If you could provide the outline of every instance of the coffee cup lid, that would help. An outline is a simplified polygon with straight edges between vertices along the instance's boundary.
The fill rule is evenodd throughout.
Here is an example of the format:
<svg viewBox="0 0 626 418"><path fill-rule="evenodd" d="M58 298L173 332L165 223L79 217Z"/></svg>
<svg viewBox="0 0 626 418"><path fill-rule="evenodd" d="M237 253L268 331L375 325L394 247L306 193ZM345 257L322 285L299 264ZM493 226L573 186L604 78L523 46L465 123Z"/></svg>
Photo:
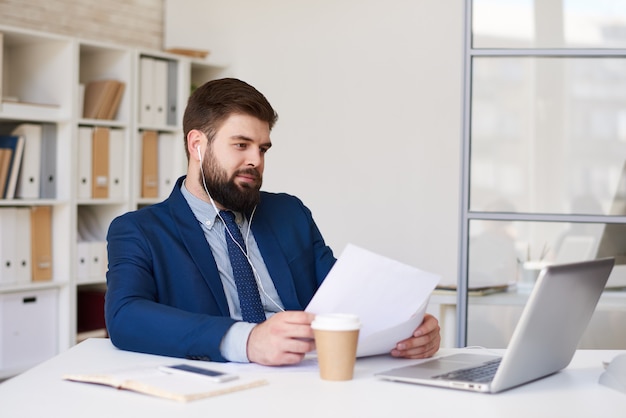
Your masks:
<svg viewBox="0 0 626 418"><path fill-rule="evenodd" d="M353 314L337 313L330 314L317 314L311 325L312 329L325 330L352 330L359 329L361 324L358 316Z"/></svg>

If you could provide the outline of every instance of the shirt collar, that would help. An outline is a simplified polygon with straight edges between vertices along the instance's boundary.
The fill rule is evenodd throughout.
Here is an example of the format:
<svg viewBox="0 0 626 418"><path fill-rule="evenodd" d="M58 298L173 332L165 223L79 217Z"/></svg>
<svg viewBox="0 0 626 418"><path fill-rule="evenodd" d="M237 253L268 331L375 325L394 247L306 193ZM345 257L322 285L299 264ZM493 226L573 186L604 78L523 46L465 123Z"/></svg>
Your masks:
<svg viewBox="0 0 626 418"><path fill-rule="evenodd" d="M196 197L186 188L185 181L183 181L180 190L199 223L210 230L219 218L218 214L212 204L210 204ZM241 213L233 211L236 223L241 227L244 221L244 217Z"/></svg>

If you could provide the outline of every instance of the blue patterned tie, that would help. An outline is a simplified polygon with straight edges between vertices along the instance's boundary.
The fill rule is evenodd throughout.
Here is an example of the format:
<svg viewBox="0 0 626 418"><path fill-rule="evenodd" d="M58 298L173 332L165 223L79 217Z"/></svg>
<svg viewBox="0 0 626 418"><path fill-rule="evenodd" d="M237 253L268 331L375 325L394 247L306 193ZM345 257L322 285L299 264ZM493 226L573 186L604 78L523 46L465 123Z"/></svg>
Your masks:
<svg viewBox="0 0 626 418"><path fill-rule="evenodd" d="M219 211L228 231L225 231L225 235L234 278L237 289L243 320L247 322L260 323L266 319L259 292L252 269L244 252L247 251L241 232L235 221L235 216L233 212L227 211ZM237 242L233 242L233 237Z"/></svg>

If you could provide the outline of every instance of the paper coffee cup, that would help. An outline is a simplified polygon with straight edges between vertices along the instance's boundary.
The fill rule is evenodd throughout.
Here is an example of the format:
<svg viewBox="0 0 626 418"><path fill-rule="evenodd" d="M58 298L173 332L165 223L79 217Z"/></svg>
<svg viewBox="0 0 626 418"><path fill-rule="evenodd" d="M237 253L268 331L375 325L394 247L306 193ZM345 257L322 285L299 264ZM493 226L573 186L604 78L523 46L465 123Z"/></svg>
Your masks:
<svg viewBox="0 0 626 418"><path fill-rule="evenodd" d="M316 316L311 325L314 333L320 373L320 377L325 380L339 381L350 380L353 378L360 324L358 316L350 314L321 314Z"/></svg>

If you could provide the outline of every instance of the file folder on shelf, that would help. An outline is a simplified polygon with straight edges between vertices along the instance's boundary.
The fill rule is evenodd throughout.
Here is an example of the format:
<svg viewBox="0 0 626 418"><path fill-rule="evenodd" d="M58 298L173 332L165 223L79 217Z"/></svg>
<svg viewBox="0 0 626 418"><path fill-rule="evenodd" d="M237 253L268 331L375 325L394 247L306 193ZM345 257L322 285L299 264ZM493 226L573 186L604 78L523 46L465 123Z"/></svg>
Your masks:
<svg viewBox="0 0 626 418"><path fill-rule="evenodd" d="M168 91L168 61L156 59L154 63L153 97L154 103L154 123L158 126L163 126L167 124L167 116L168 100L167 95Z"/></svg>
<svg viewBox="0 0 626 418"><path fill-rule="evenodd" d="M42 140L40 166L40 184L39 197L42 199L52 199L56 198L57 180L56 166L57 156L57 125L49 123L44 123L42 126Z"/></svg>
<svg viewBox="0 0 626 418"><path fill-rule="evenodd" d="M89 264L90 258L90 247L88 241L78 241L77 244L76 271L76 275L77 283L79 284L88 282L90 270Z"/></svg>
<svg viewBox="0 0 626 418"><path fill-rule="evenodd" d="M2 207L0 210L0 283L5 284L17 283L17 270L16 265L17 253L17 249L15 244L17 239L17 209L13 207Z"/></svg>
<svg viewBox="0 0 626 418"><path fill-rule="evenodd" d="M121 199L125 197L126 179L124 167L125 167L125 132L120 129L111 129L109 133L109 198L114 199Z"/></svg>
<svg viewBox="0 0 626 418"><path fill-rule="evenodd" d="M143 131L142 136L142 157L141 196L144 198L154 198L158 197L158 133L155 131Z"/></svg>
<svg viewBox="0 0 626 418"><path fill-rule="evenodd" d="M2 265L0 267L0 283L8 284L19 283L31 282L31 267L32 263L31 248L32 241L30 217L30 207L4 207L0 209L0 260Z"/></svg>
<svg viewBox="0 0 626 418"><path fill-rule="evenodd" d="M26 283L31 281L32 275L32 254L31 249L33 244L31 230L31 208L27 207L18 207L16 210L16 218L17 238L15 243L16 249L16 278L18 283Z"/></svg>
<svg viewBox="0 0 626 418"><path fill-rule="evenodd" d="M166 198L171 192L178 177L185 173L186 169L186 157L182 140L178 140L176 135L169 133L159 133L158 146L158 177L159 179L158 190L160 198Z"/></svg>
<svg viewBox="0 0 626 418"><path fill-rule="evenodd" d="M8 180L8 176L10 168L10 164L12 155L12 151L8 149L0 148L0 200L4 197L5 188Z"/></svg>
<svg viewBox="0 0 626 418"><path fill-rule="evenodd" d="M102 127L96 127L93 132L92 153L92 187L91 198L109 198L109 129Z"/></svg>
<svg viewBox="0 0 626 418"><path fill-rule="evenodd" d="M165 126L172 117L176 118L176 107L172 100L176 100L176 80L173 80L174 84L170 87L171 80L170 71L172 71L174 78L177 74L176 70L170 70L170 61L146 56L140 57L139 70L140 83L139 90L139 123L151 126ZM170 95L175 95L171 100ZM169 114L172 110L174 114ZM178 121L174 120L174 124Z"/></svg>
<svg viewBox="0 0 626 418"><path fill-rule="evenodd" d="M30 219L31 223L32 281L37 282L44 281L48 281L52 279L52 270L53 266L52 259L52 206L35 206L31 208Z"/></svg>
<svg viewBox="0 0 626 418"><path fill-rule="evenodd" d="M100 223L97 215L91 206L83 206L79 208L77 216L77 281L80 283L97 282L101 282L105 280L107 264L106 230Z"/></svg>
<svg viewBox="0 0 626 418"><path fill-rule="evenodd" d="M140 82L139 87L139 122L143 124L152 125L156 119L155 114L153 101L154 91L153 93L154 73L155 59L144 56L140 58L139 71Z"/></svg>
<svg viewBox="0 0 626 418"><path fill-rule="evenodd" d="M42 124L23 123L13 129L12 135L24 137L24 146L21 166L19 172L16 186L15 197L26 199L35 199L39 198L41 164L42 154Z"/></svg>
<svg viewBox="0 0 626 418"><path fill-rule="evenodd" d="M167 112L166 123L170 126L176 126L179 121L177 105L178 95L178 87L177 83L178 77L178 62L174 61L168 61L167 76Z"/></svg>
<svg viewBox="0 0 626 418"><path fill-rule="evenodd" d="M92 148L93 128L89 127L78 127L78 167L77 190L77 197L85 199L91 198L92 188Z"/></svg>

